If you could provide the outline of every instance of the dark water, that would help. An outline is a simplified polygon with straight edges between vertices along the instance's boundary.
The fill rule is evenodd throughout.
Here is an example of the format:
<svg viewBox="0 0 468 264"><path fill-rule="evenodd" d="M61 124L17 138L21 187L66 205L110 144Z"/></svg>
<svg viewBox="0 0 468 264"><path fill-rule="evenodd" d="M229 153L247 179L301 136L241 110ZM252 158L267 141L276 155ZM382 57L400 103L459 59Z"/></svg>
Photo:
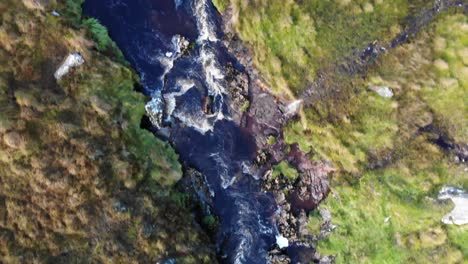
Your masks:
<svg viewBox="0 0 468 264"><path fill-rule="evenodd" d="M230 120L227 104L229 100L225 87L223 66L229 61L233 60L218 40L221 36L219 16L209 0L87 0L84 6L85 13L100 20L108 28L111 35L130 62L140 74L145 93L152 96L153 100L146 106L149 113L162 118L159 120L153 119L155 125L170 132L169 140L180 155L180 159L186 164L200 171L204 176L213 198L213 211L221 220L217 241L220 256L226 263L267 263L267 252L274 246L278 233L273 219L277 208L272 196L261 191L260 184L249 172L249 168L255 156L256 150L253 137ZM183 56L179 49L179 43L184 41L178 35L188 38L192 48ZM212 98L211 111L206 113L203 102L207 97Z"/></svg>

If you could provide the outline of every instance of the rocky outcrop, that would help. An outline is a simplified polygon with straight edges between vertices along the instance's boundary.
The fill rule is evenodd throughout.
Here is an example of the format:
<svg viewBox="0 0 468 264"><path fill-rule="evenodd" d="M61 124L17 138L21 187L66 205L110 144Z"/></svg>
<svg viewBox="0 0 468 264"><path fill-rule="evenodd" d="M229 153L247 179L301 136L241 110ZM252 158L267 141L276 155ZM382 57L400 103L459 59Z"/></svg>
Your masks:
<svg viewBox="0 0 468 264"><path fill-rule="evenodd" d="M302 104L302 100L288 102L273 95L252 64L252 57L250 52L234 34L231 23L232 9L228 8L223 16L224 28L226 35L224 42L230 53L236 57L245 70L249 78L249 107L245 112L235 111L236 115L242 115L239 124L255 136L255 142L258 149L258 155L253 169L257 171L257 174L263 175L264 189L274 193L280 210L277 218L278 228L280 232L287 240L292 252L289 257L285 255L278 249L270 252L270 260L274 263L307 263L314 259L314 252L311 237L308 232L307 221L308 223L307 213L317 207L319 203L325 199L330 191L329 174L335 170L325 163L313 163L309 154L300 150L297 144L289 145L285 143L282 137L282 131L287 122L296 116ZM279 163L283 160L287 161L299 171L300 175L297 180L293 181L284 175L274 178L271 169L272 165ZM275 139L274 143L269 142L271 138ZM235 79L240 78L233 76L229 79ZM239 74L234 71L230 74ZM233 107L234 111L239 107Z"/></svg>

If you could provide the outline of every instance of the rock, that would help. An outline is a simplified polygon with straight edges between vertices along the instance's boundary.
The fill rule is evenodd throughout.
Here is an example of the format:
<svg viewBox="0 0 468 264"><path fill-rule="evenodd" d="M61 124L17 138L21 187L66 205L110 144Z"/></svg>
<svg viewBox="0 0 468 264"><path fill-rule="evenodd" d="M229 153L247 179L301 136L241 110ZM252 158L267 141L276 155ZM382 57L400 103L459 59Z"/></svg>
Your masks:
<svg viewBox="0 0 468 264"><path fill-rule="evenodd" d="M301 211L301 212L298 219L297 218L298 228L298 233L300 237L305 237L309 236L309 229L307 225L308 221L308 218L305 212L303 211Z"/></svg>
<svg viewBox="0 0 468 264"><path fill-rule="evenodd" d="M153 95L151 100L145 105L146 114L147 114L152 124L158 129L162 127L163 116L165 104L162 98L159 93L159 96Z"/></svg>
<svg viewBox="0 0 468 264"><path fill-rule="evenodd" d="M394 95L393 90L387 86L379 86L369 85L369 89L370 89L374 91L382 97L388 99L393 97Z"/></svg>
<svg viewBox="0 0 468 264"><path fill-rule="evenodd" d="M455 204L455 208L451 212L447 214L442 218L442 222L446 224L463 225L468 224L468 193L461 189L451 186L444 186L439 193L438 200L446 200L451 199L454 204Z"/></svg>
<svg viewBox="0 0 468 264"><path fill-rule="evenodd" d="M454 151L455 156L458 158L458 163L466 163L464 162L468 161L468 144L460 144L455 146Z"/></svg>
<svg viewBox="0 0 468 264"><path fill-rule="evenodd" d="M333 256L326 256L322 258L321 258L319 262L319 264L330 264L334 263L335 257Z"/></svg>
<svg viewBox="0 0 468 264"><path fill-rule="evenodd" d="M307 212L316 208L320 202L326 198L330 190L328 178L328 174L332 169L324 164L316 164L309 168L305 171L301 175L298 182L294 192L292 195L291 200L293 208L296 212L303 210Z"/></svg>
<svg viewBox="0 0 468 264"><path fill-rule="evenodd" d="M58 80L59 80L64 76L69 73L69 72L72 68L77 67L81 65L85 62L82 56L78 53L72 53L68 55L68 56L58 69L56 71L53 76Z"/></svg>
<svg viewBox="0 0 468 264"><path fill-rule="evenodd" d="M23 140L21 136L16 132L9 132L4 135L3 138L4 141L7 146L14 149L17 149L21 147L23 143Z"/></svg>
<svg viewBox="0 0 468 264"><path fill-rule="evenodd" d="M296 100L294 101L293 101L286 106L284 110L285 117L288 119L293 117L297 115L301 108L303 103L303 100Z"/></svg>
<svg viewBox="0 0 468 264"><path fill-rule="evenodd" d="M322 208L319 211L319 212L324 222L330 222L332 218L331 212L328 209Z"/></svg>
<svg viewBox="0 0 468 264"><path fill-rule="evenodd" d="M276 198L276 200L277 204L281 205L282 204L285 202L285 196L283 192L282 192L278 194Z"/></svg>

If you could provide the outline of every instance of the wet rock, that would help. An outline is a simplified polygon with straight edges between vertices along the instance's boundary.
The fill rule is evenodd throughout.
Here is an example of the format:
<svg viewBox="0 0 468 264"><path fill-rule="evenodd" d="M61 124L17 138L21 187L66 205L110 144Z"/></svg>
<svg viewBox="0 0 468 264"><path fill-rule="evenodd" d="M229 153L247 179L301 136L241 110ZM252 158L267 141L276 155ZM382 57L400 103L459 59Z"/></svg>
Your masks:
<svg viewBox="0 0 468 264"><path fill-rule="evenodd" d="M282 204L286 201L285 198L285 197L284 193L279 193L276 198L276 202L281 205Z"/></svg>
<svg viewBox="0 0 468 264"><path fill-rule="evenodd" d="M146 113L150 120L153 125L158 129L162 127L163 117L164 112L165 104L160 94L158 95L153 95L152 98L145 106Z"/></svg>
<svg viewBox="0 0 468 264"><path fill-rule="evenodd" d="M230 102L229 104L231 111L233 119L236 123L240 123L243 115L248 109L250 105L249 96L249 88L250 82L247 74L235 68L232 64L228 64L226 68L226 82L228 91L230 95Z"/></svg>
<svg viewBox="0 0 468 264"><path fill-rule="evenodd" d="M271 251L270 250L268 258L270 264L289 264L291 263L291 259L286 255L284 253L277 249L275 249Z"/></svg>
<svg viewBox="0 0 468 264"><path fill-rule="evenodd" d="M265 151L259 151L255 161L258 165L262 165L267 163L269 157L268 156L267 152ZM270 175L271 177L271 174Z"/></svg>
<svg viewBox="0 0 468 264"><path fill-rule="evenodd" d="M458 163L464 163L468 161L468 144L458 144L460 145L456 145L454 149L454 153Z"/></svg>
<svg viewBox="0 0 468 264"><path fill-rule="evenodd" d="M314 259L315 254L316 252L315 248L310 245L306 243L297 242L289 247L287 251L287 252L291 259L291 263L302 264L306 264L311 263Z"/></svg>
<svg viewBox="0 0 468 264"><path fill-rule="evenodd" d="M294 211L298 212L303 209L307 212L316 208L320 202L326 198L330 190L328 178L329 173L334 171L334 169L324 163L317 163L313 164L305 154L296 151L296 152L291 161L292 164L296 164L297 168L301 171L301 175L295 186L295 190L291 197L291 201Z"/></svg>

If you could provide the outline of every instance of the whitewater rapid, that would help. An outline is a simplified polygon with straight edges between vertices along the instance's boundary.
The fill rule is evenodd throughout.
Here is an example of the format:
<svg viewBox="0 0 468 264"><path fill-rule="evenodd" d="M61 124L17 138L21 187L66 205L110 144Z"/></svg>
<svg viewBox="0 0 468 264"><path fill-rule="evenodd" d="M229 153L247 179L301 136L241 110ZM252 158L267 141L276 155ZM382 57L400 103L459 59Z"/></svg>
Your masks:
<svg viewBox="0 0 468 264"><path fill-rule="evenodd" d="M152 123L159 133L163 133L178 153L183 164L199 171L202 175L212 200L212 211L220 220L218 233L215 237L219 256L223 262L230 263L267 264L268 251L278 243L282 247L287 247L287 241L278 234L274 217L277 211L277 206L272 195L261 191L261 187L257 175L252 175L250 167L253 163L257 151L254 136L245 131L231 120L229 110L229 93L227 89L225 68L228 63L235 66L235 60L227 51L219 40L223 36L219 28L220 20L219 15L209 0L86 0L85 7L87 14L97 18L107 26L112 36L126 57L139 73L145 94L152 98L145 107Z"/></svg>

